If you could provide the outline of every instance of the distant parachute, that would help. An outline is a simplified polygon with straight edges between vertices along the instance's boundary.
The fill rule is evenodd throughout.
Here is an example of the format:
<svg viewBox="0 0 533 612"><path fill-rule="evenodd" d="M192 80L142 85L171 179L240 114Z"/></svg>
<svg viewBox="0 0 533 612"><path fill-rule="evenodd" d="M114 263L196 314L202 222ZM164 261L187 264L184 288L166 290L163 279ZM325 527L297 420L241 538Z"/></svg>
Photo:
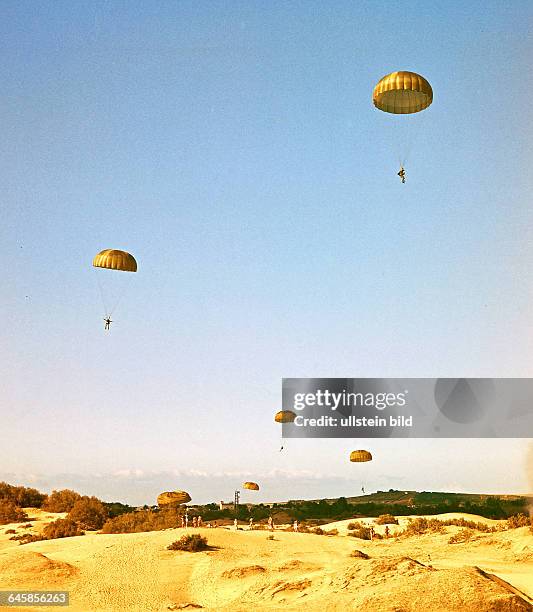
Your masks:
<svg viewBox="0 0 533 612"><path fill-rule="evenodd" d="M113 249L106 249L96 255L93 260L93 267L132 272L137 272L137 263L134 257L129 252Z"/></svg>
<svg viewBox="0 0 533 612"><path fill-rule="evenodd" d="M355 450L350 453L350 461L353 462L367 462L372 460L372 455L369 451L363 450Z"/></svg>
<svg viewBox="0 0 533 612"><path fill-rule="evenodd" d="M375 107L384 112L393 115L416 115L431 105L433 100L433 91L429 82L422 76L416 73L408 71L397 71L384 76L373 89L372 99ZM397 123L394 128L397 151L400 168L402 182L405 182L405 172L403 168L412 148L415 136L415 127L420 129L421 121L417 118L409 118L405 117L394 120L390 116L387 123L392 124Z"/></svg>
<svg viewBox="0 0 533 612"><path fill-rule="evenodd" d="M293 412L288 410L284 410L277 412L274 418L277 423L293 423L297 415Z"/></svg>
<svg viewBox="0 0 533 612"><path fill-rule="evenodd" d="M245 489L258 491L259 490L259 486L257 483L251 482L244 482L242 486Z"/></svg>
<svg viewBox="0 0 533 612"><path fill-rule="evenodd" d="M164 492L159 495L157 499L157 502L159 506L171 505L175 506L187 503L191 501L191 497L187 492L178 490L176 491L168 492Z"/></svg>
<svg viewBox="0 0 533 612"><path fill-rule="evenodd" d="M104 321L108 319L111 324L111 316L117 307L131 279L124 279L128 275L116 274L116 271L127 272L137 272L137 263L133 255L125 251L111 249L107 249L98 253L94 258L92 263L94 268L98 269L96 274L101 297L105 313ZM114 271L110 275L107 270ZM110 328L106 322L106 329Z"/></svg>

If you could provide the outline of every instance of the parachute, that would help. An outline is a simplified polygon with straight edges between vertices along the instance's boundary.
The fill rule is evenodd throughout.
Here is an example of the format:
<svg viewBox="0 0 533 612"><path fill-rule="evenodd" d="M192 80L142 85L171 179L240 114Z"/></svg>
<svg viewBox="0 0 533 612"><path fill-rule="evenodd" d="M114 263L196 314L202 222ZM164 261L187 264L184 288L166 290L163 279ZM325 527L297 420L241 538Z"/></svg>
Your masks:
<svg viewBox="0 0 533 612"><path fill-rule="evenodd" d="M176 491L168 492L164 492L160 494L157 498L157 502L159 506L166 506L170 505L175 506L187 503L191 501L191 497L187 492L178 490Z"/></svg>
<svg viewBox="0 0 533 612"><path fill-rule="evenodd" d="M257 483L251 482L244 482L242 486L245 489L258 491L259 490L259 486Z"/></svg>
<svg viewBox="0 0 533 612"><path fill-rule="evenodd" d="M433 98L433 92L430 84L424 77L416 73L407 71L398 71L385 76L378 82L373 91L373 102L376 108L388 113L399 114L408 114L420 112L431 105Z"/></svg>
<svg viewBox="0 0 533 612"><path fill-rule="evenodd" d="M95 267L132 272L137 272L137 263L134 257L129 253L124 251L111 249L106 249L96 255L93 260L93 266Z"/></svg>
<svg viewBox="0 0 533 612"><path fill-rule="evenodd" d="M92 263L94 268L101 269L98 271L97 278L101 297L105 312L105 320L110 318L117 307L127 287L127 282L123 280L124 277L120 274L116 274L116 271L127 272L137 272L137 263L133 255L125 251L110 249L105 249L97 254L94 258ZM108 270L114 272L108 276Z"/></svg>
<svg viewBox="0 0 533 612"><path fill-rule="evenodd" d="M363 450L355 450L350 453L350 461L353 462L365 462L372 461L372 455L369 451Z"/></svg>
<svg viewBox="0 0 533 612"><path fill-rule="evenodd" d="M412 118L404 117L415 115L430 106L433 100L433 91L429 82L422 76L416 73L408 71L397 71L383 77L374 88L372 98L374 107L390 115L387 123L396 123L391 116L403 115L395 121L400 125L395 126L397 145L398 160L400 164L400 171L402 171L412 147L415 135L415 128L420 128L421 122L419 118ZM401 182L405 182L405 172Z"/></svg>
<svg viewBox="0 0 533 612"><path fill-rule="evenodd" d="M293 423L297 415L294 412L286 410L282 410L282 411L277 412L274 418L277 423Z"/></svg>

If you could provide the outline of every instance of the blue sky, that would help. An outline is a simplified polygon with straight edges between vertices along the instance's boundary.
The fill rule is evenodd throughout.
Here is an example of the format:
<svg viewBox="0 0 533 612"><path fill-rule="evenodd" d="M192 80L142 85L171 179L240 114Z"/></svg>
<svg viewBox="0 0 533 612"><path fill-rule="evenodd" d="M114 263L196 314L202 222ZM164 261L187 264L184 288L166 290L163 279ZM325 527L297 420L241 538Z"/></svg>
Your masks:
<svg viewBox="0 0 533 612"><path fill-rule="evenodd" d="M323 376L531 376L532 208L531 28L533 8L528 2L360 2L125 2L4 2L0 7L1 232L0 306L4 324L0 335L1 409L5 412L1 473L19 481L36 478L43 488L83 483L90 493L111 491L120 477L123 498L137 503L185 480L196 502L229 495L243 473L269 481L262 499L286 497L299 477L318 479L325 495L350 495L361 483L344 457L356 441L293 441L282 458L277 452L279 431L271 420L281 401L281 377ZM367 490L383 488L396 477L401 487L509 492L530 490L523 464L527 442L461 441L421 443L369 444L381 457L369 470ZM398 183L395 144L399 127L371 105L372 86L385 74L401 68L426 75L435 92L434 104L424 113L406 168L409 182ZM103 248L123 248L137 256L139 270L114 316L113 330L105 335L92 257ZM514 461L504 469L494 445ZM475 459L481 453L486 469L481 477Z"/></svg>

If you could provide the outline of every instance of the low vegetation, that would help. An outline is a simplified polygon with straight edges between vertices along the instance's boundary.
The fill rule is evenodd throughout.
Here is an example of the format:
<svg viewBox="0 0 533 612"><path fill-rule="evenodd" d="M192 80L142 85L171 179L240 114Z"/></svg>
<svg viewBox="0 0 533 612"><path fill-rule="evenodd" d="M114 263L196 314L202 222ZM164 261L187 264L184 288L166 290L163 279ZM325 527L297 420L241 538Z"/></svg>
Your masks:
<svg viewBox="0 0 533 612"><path fill-rule="evenodd" d="M375 521L376 524L379 525L395 524L398 525L399 523L398 519L394 516L390 514L385 514L378 516L378 517Z"/></svg>
<svg viewBox="0 0 533 612"><path fill-rule="evenodd" d="M136 512L122 514L113 518L108 519L103 526L102 533L131 533L162 530L169 528L174 528L180 526L180 512L175 508L158 511L152 510L143 510Z"/></svg>
<svg viewBox="0 0 533 612"><path fill-rule="evenodd" d="M6 499L0 499L0 524L6 524L16 522L20 522L28 519L27 514L13 501Z"/></svg>
<svg viewBox="0 0 533 612"><path fill-rule="evenodd" d="M208 549L209 548L208 543L206 538L201 536L198 534L191 534L189 535L184 535L178 540L174 542L167 547L168 550L174 550L192 552L196 552Z"/></svg>
<svg viewBox="0 0 533 612"><path fill-rule="evenodd" d="M58 519L45 526L42 533L44 539L52 539L85 535L79 524L71 519L66 518L64 519Z"/></svg>

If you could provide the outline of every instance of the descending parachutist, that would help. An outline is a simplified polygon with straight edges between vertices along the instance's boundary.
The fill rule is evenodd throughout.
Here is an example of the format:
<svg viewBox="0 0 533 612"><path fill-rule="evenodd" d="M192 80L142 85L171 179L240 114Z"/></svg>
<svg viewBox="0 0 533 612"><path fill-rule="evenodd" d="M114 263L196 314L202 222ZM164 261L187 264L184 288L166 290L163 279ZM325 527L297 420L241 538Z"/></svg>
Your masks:
<svg viewBox="0 0 533 612"><path fill-rule="evenodd" d="M400 178L401 178L401 182L404 183L406 182L406 175L405 170L402 165L400 168L400 171L397 173Z"/></svg>
<svg viewBox="0 0 533 612"><path fill-rule="evenodd" d="M279 452L281 452L284 448L284 446L282 445Z"/></svg>
<svg viewBox="0 0 533 612"><path fill-rule="evenodd" d="M109 316L104 318L105 324L105 330L109 330L110 329L110 325L112 322L112 321Z"/></svg>

